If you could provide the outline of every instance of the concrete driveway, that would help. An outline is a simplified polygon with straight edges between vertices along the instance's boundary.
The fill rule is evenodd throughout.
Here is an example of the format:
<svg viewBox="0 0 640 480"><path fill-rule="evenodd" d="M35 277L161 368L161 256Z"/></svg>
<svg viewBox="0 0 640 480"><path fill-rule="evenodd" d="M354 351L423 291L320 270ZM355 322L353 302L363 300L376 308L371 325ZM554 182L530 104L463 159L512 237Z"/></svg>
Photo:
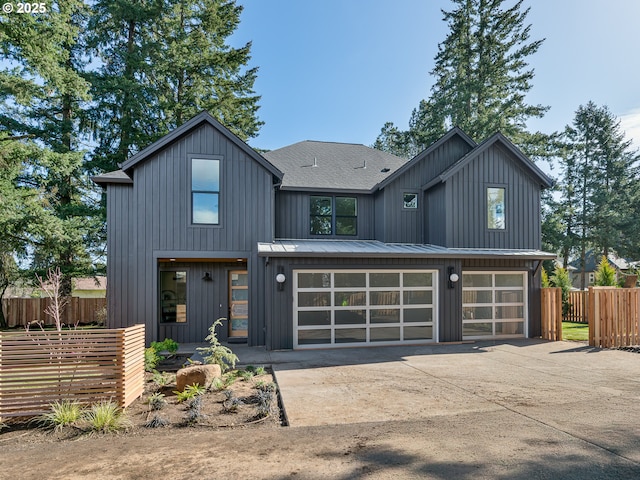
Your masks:
<svg viewBox="0 0 640 480"><path fill-rule="evenodd" d="M506 433L534 427L550 438L584 442L610 456L640 468L640 355L623 351L594 349L580 343L524 340L424 347L392 347L322 350L298 352L268 352L280 389L290 427L352 424L368 422L440 420L449 417L453 421L463 418L466 425L477 421L479 425L489 419Z"/></svg>

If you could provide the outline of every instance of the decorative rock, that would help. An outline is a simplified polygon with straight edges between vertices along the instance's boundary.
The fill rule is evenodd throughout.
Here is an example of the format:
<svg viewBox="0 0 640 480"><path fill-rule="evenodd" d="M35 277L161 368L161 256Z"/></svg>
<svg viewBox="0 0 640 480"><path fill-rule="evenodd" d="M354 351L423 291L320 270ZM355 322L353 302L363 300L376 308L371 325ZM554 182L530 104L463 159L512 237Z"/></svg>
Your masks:
<svg viewBox="0 0 640 480"><path fill-rule="evenodd" d="M221 367L216 364L208 364L206 365L196 365L183 368L177 371L176 378L177 390L182 392L187 385L191 385L198 384L204 387L208 386L213 380L215 378L221 377Z"/></svg>

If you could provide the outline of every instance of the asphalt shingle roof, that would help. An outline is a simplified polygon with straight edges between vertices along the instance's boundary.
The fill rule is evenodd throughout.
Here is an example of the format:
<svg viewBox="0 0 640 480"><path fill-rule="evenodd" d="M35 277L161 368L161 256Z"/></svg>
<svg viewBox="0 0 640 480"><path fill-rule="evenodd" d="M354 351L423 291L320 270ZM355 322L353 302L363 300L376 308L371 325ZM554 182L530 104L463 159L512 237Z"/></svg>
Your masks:
<svg viewBox="0 0 640 480"><path fill-rule="evenodd" d="M368 191L404 164L406 160L388 153L376 150L361 144L353 144L315 141L307 140L262 154L265 158L283 173L282 189L309 189L326 191L333 189Z"/></svg>

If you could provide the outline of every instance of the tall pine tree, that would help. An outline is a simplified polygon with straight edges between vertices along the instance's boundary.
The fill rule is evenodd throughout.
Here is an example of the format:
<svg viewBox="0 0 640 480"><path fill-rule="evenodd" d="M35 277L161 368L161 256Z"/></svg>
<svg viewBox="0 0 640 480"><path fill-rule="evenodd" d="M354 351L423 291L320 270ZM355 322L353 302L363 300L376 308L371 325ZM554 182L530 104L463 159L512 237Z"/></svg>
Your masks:
<svg viewBox="0 0 640 480"><path fill-rule="evenodd" d="M619 121L606 106L600 107L591 101L577 109L572 125L566 127L564 135L565 146L559 160L562 175L559 183L560 195L555 208L556 215L561 218L562 232L562 252L566 259L577 254L583 272L579 287L584 288L588 285L583 271L588 249L593 249L599 254L607 255L614 252L623 256L636 256L640 254L640 245L635 219L639 212L639 181L637 164L638 154L630 149L632 142L625 140Z"/></svg>
<svg viewBox="0 0 640 480"><path fill-rule="evenodd" d="M98 0L93 7L94 15L90 23L90 51L101 59L103 65L90 77L94 102L90 117L97 146L88 165L93 173L114 170L129 157L203 110L207 110L238 136L245 140L256 135L261 124L257 117L259 97L252 91L258 68L245 68L250 59L250 42L238 49L227 46L226 39L237 29L242 8L232 0L137 0L126 2L115 0Z"/></svg>
<svg viewBox="0 0 640 480"><path fill-rule="evenodd" d="M539 133L533 134L527 131L527 120L542 117L548 108L540 105L529 105L524 98L532 87L534 72L527 63L529 57L538 50L544 40L530 41L531 25L525 24L529 9L522 9L523 0L508 8L503 7L505 0L453 0L454 8L450 11L443 11L443 18L449 27L449 34L440 45L431 74L434 78L430 99L421 102L413 112L409 130L399 136L413 155L438 138L448 128L455 125L460 127L473 138L480 141L498 131L506 135L527 153L535 155L546 155L545 136ZM392 130L393 125L386 124L386 130ZM390 152L397 148L391 144ZM382 146L391 142L379 142Z"/></svg>
<svg viewBox="0 0 640 480"><path fill-rule="evenodd" d="M25 146L31 155L28 162L22 162L24 169L19 176L19 186L47 192L47 208L58 221L56 225L49 225L50 231L39 232L42 239L29 247L33 250L32 269L42 270L56 264L64 272L62 291L65 295L71 294L71 277L92 272L92 261L86 240L93 238L94 223L89 220L92 210L87 204L87 178L83 175L79 125L80 105L88 100L88 85L81 75L82 53L78 40L86 18L86 7L80 0L50 3L46 12L35 15L9 15L3 25L0 42L6 67L0 73L0 128L8 135L32 139L35 144Z"/></svg>

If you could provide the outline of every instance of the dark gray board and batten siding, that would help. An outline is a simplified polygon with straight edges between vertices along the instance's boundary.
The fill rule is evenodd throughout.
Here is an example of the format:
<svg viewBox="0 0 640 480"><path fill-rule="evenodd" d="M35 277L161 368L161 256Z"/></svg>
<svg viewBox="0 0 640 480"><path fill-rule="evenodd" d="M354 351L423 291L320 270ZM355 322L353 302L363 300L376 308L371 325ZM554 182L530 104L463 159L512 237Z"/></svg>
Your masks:
<svg viewBox="0 0 640 480"><path fill-rule="evenodd" d="M434 209L427 196L422 195L422 187L431 181L470 151L474 146L457 134L452 134L444 141L420 154L381 184L382 189L377 194L376 204L378 215L382 215L381 227L376 230L378 240L389 243L395 242L410 243L434 243L428 236L426 226ZM418 194L418 210L403 209L403 196L405 192Z"/></svg>
<svg viewBox="0 0 640 480"><path fill-rule="evenodd" d="M250 270L249 289L257 292L263 276L255 251L257 242L273 240L274 196L273 175L230 140L209 124L204 123L136 165L133 171L134 185L108 185L109 218L108 258L109 272L118 279L110 282L108 294L110 325L116 327L143 322L147 324L147 341L158 339L158 259L167 256L181 258L247 258ZM222 158L220 166L220 225L191 225L190 158L213 156ZM264 325L254 321L249 336L253 344L264 343ZM196 333L200 339L195 340L191 333L173 338L179 342L202 341L207 330ZM250 315L252 319L260 319L258 300L250 303ZM130 232L130 238L126 238L121 232ZM120 302L123 297L130 301Z"/></svg>
<svg viewBox="0 0 640 480"><path fill-rule="evenodd" d="M374 201L371 195L344 193L305 192L285 190L279 190L276 196L276 224L275 237L283 239L337 238L348 239L374 239L375 231L375 218ZM336 197L355 197L357 201L357 232L355 236L333 235L310 235L310 197L314 195Z"/></svg>
<svg viewBox="0 0 640 480"><path fill-rule="evenodd" d="M445 181L445 200L446 214L443 219L446 225L446 242L444 246L451 247L460 247L528 249L539 249L541 245L540 216L540 183L496 143L484 151ZM502 230L490 230L487 226L487 210L486 189L493 186L506 188L505 208L506 228Z"/></svg>

